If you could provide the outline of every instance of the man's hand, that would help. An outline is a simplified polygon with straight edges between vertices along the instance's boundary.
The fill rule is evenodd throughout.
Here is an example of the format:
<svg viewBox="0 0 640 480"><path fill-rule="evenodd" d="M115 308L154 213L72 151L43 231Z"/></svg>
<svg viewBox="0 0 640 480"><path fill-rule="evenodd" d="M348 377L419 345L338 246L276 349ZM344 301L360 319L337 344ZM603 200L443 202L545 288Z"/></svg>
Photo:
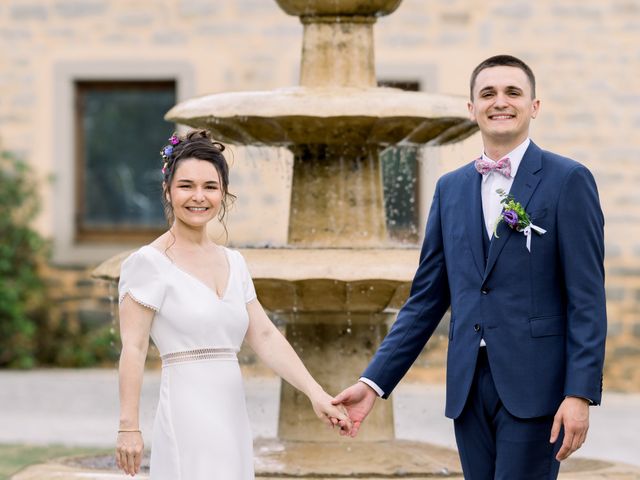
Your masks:
<svg viewBox="0 0 640 480"><path fill-rule="evenodd" d="M342 404L346 409L350 419L353 423L350 432L339 431L342 436L348 434L352 437L356 437L362 422L372 409L378 394L370 387L362 382L358 382L343 391L335 397L332 403L336 405Z"/></svg>
<svg viewBox="0 0 640 480"><path fill-rule="evenodd" d="M561 428L564 427L564 439L561 447L556 456L557 461L563 461L582 446L586 438L589 425L589 404L588 400L577 397L566 397L560 406L555 416L551 432L550 443L554 443L558 438Z"/></svg>

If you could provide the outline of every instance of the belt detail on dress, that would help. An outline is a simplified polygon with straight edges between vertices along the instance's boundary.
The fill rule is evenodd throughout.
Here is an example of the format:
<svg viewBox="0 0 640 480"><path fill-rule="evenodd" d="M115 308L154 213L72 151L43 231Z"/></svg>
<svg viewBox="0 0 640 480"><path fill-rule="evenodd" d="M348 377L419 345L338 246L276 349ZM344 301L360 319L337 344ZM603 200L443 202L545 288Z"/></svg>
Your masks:
<svg viewBox="0 0 640 480"><path fill-rule="evenodd" d="M236 349L232 348L202 348L198 349L169 353L161 356L162 364L163 366L178 363L212 359L236 359Z"/></svg>

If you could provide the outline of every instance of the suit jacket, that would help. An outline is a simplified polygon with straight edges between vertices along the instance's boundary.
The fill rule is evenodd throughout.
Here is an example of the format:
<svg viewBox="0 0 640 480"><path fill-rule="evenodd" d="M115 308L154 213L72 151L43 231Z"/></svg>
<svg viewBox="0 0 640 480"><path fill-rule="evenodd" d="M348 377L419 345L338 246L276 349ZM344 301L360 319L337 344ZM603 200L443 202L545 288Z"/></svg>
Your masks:
<svg viewBox="0 0 640 480"><path fill-rule="evenodd" d="M447 309L451 307L447 369L446 416L457 419L465 404L474 374L480 339L484 337L491 370L498 393L506 409L515 417L528 418L554 414L565 395L581 396L599 405L601 399L606 323L603 259L604 255L603 218L595 182L590 172L579 163L541 149L531 142L518 169L510 193L525 208L534 224L547 230L545 234L532 233L531 253L527 250L525 235L501 223L491 244L485 261L482 236L481 176L472 163L439 178L428 220L418 268L406 303L363 375L376 383L388 396L420 353Z"/></svg>

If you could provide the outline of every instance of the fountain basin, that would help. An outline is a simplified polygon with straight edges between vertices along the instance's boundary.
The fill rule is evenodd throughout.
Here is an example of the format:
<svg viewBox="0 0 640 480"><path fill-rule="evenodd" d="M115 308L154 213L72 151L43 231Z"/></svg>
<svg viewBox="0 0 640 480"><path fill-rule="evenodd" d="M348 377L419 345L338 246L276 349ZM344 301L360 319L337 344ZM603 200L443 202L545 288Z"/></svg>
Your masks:
<svg viewBox="0 0 640 480"><path fill-rule="evenodd" d="M209 130L215 138L223 142L246 145L288 146L309 144L372 145L382 147L399 143L421 145L440 145L459 141L477 132L477 124L468 119L465 98L408 91L391 88L320 87L319 88L291 87L269 91L223 93L204 96L182 102L171 109L164 117L169 121Z"/></svg>
<svg viewBox="0 0 640 480"><path fill-rule="evenodd" d="M402 0L275 0L278 4L287 14L295 16L305 16L309 15L318 16L327 16L331 15L340 16L351 16L355 15L368 16L381 16L390 14L397 9Z"/></svg>
<svg viewBox="0 0 640 480"><path fill-rule="evenodd" d="M240 249L248 264L260 301L267 310L276 313L335 312L364 313L378 313L399 308L407 298L411 281L417 268L419 252L416 248L396 249L247 249ZM121 262L133 252L127 251L115 256L101 264L92 273L92 277L109 281L119 280Z"/></svg>

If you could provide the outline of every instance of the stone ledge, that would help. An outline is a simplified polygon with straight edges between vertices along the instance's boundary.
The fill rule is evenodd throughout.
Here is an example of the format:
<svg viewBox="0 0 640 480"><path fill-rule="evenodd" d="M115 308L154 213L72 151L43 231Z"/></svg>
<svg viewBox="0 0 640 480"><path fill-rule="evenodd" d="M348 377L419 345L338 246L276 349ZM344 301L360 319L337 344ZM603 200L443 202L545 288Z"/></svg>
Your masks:
<svg viewBox="0 0 640 480"><path fill-rule="evenodd" d="M273 480L285 478L302 478L310 480L359 478L363 480L379 480L398 478L413 480L434 478L463 479L456 451L423 443L407 441L379 442L356 442L350 443L339 441L334 443L306 442L282 442L276 439L255 440L256 464L256 480ZM113 463L112 457L97 457L100 469L90 469L80 466L83 461L69 457L30 467L14 475L10 480L117 480L125 477L106 466ZM570 459L563 463L559 478L563 480L631 480L640 478L640 467L591 459ZM135 477L143 480L149 480L146 472Z"/></svg>

